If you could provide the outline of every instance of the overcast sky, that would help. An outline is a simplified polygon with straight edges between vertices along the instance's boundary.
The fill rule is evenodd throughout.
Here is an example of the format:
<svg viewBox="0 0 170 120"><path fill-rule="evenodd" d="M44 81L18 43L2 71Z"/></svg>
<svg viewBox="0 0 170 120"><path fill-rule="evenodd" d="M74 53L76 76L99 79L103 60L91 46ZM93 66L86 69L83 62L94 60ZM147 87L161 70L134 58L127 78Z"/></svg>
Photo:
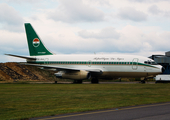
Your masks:
<svg viewBox="0 0 170 120"><path fill-rule="evenodd" d="M47 47L53 52L57 54L95 54L112 54L116 53L127 54L134 54L148 57L153 54L163 54L167 51L170 51L170 0L0 0L0 62L22 61L23 60L5 56L5 53L28 56L29 55L25 32L24 23L31 23L34 28Z"/></svg>

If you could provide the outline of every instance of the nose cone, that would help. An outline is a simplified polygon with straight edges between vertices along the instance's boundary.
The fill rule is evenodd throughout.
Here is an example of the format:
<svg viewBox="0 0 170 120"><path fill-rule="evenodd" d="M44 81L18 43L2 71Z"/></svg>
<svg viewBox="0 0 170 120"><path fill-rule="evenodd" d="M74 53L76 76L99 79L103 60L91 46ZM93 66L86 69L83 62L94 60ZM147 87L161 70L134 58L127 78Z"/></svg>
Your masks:
<svg viewBox="0 0 170 120"><path fill-rule="evenodd" d="M160 73L162 73L166 70L165 69L163 66L159 65L160 71Z"/></svg>
<svg viewBox="0 0 170 120"><path fill-rule="evenodd" d="M162 66L161 70L163 74L165 72L165 68Z"/></svg>
<svg viewBox="0 0 170 120"><path fill-rule="evenodd" d="M156 65L155 67L157 67L158 71L158 73L162 73L166 70L165 69L164 67L160 65Z"/></svg>

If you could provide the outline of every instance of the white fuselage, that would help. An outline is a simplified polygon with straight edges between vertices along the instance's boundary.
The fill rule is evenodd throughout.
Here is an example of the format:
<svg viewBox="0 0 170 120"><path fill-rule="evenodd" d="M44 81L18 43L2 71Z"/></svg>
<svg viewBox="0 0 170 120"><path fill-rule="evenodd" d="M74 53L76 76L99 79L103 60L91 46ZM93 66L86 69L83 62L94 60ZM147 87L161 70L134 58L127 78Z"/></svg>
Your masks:
<svg viewBox="0 0 170 120"><path fill-rule="evenodd" d="M31 56L34 57L38 60L32 62L43 65L52 66L62 67L69 68L73 68L83 70L95 70L95 69L103 71L100 77L101 78L109 78L128 77L143 77L154 76L162 72L162 70L161 72L162 66L154 64L153 65L154 61L152 59L145 57L138 56L134 55L124 55L113 54L109 55L53 55L35 56Z"/></svg>

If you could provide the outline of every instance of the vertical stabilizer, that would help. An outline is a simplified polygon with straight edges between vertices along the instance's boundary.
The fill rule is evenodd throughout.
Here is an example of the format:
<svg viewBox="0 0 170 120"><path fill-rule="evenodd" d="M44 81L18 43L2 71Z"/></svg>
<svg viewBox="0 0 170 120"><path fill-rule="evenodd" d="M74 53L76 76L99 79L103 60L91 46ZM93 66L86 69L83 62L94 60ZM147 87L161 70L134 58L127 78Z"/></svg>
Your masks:
<svg viewBox="0 0 170 120"><path fill-rule="evenodd" d="M27 39L28 45L30 56L34 56L47 55L53 55L53 53L48 50L43 43L37 34L34 30L30 23L25 23L25 27Z"/></svg>

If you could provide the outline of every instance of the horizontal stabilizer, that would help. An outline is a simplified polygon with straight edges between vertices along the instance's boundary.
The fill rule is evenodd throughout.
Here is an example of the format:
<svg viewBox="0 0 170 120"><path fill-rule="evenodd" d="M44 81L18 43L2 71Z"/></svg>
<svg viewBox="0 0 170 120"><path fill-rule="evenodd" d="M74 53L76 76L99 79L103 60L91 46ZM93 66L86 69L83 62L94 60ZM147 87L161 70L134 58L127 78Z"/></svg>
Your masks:
<svg viewBox="0 0 170 120"><path fill-rule="evenodd" d="M6 55L16 57L25 59L30 60L36 60L36 58L34 58L23 56L16 55L8 54L4 54Z"/></svg>

